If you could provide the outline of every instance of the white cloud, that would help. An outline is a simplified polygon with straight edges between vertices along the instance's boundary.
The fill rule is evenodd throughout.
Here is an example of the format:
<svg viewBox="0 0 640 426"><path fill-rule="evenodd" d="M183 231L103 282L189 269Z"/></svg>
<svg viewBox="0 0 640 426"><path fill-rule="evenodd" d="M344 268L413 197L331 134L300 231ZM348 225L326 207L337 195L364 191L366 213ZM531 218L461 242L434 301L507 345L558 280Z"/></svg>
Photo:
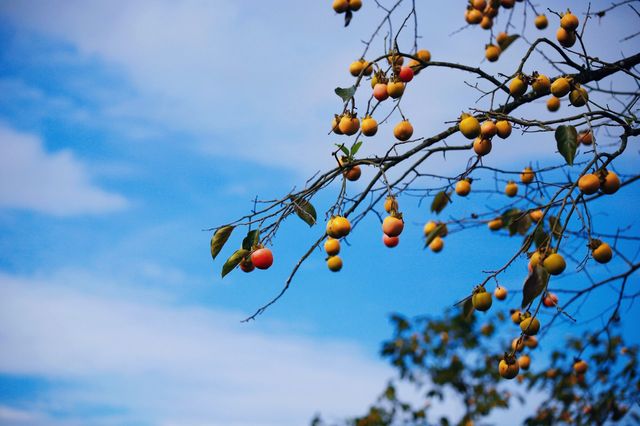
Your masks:
<svg viewBox="0 0 640 426"><path fill-rule="evenodd" d="M126 413L127 420L155 424L206 425L304 425L318 410L330 416L348 416L363 411L381 389L390 372L382 363L364 356L357 347L345 342L316 339L276 331L265 321L243 325L238 323L239 315L193 306L174 306L163 300L156 300L147 293L142 297L121 300L97 289L106 283L58 282L56 278L39 279L0 274L0 343L5 350L0 352L0 372L7 374L44 378L54 383L63 382L72 386L51 386L31 404L18 408L25 412L47 413L50 409L62 412L80 407L106 407ZM16 413L4 409L0 414L5 417ZM106 415L98 424L108 423L110 416Z"/></svg>
<svg viewBox="0 0 640 426"><path fill-rule="evenodd" d="M139 135L157 138L156 130L174 130L186 135L180 142L191 142L201 152L227 159L243 159L266 165L299 171L305 176L334 164L329 154L333 142L346 140L325 135L330 117L339 104L332 88L350 84L353 80L346 74L347 64L361 52L361 40L376 25L382 11L375 8L363 10L347 30L340 28L338 17L323 2L287 2L287 7L275 7L268 2L188 1L130 1L125 3L106 1L83 2L79 0L42 2L26 1L0 3L0 12L19 27L43 33L74 46L82 57L97 58L125 75L133 86L135 96L101 105L100 111L113 128L124 122L130 137ZM403 99L404 111L413 122L418 137L440 133L463 109L486 106L485 102L474 104L480 93L464 85L464 79L472 84L477 80L473 74L437 68L424 71L412 84ZM424 46L432 50L435 59L477 65L484 58L478 43L459 43L462 38L476 37L479 32L471 30L452 38L447 35L457 28L458 10L446 7L440 20L421 27ZM513 140L525 140L514 132L508 148L497 143L488 161L493 164L518 163L519 168L532 158L554 156L553 136L537 134L514 146ZM391 130L396 114L375 139L367 142L361 153L380 153L392 141ZM481 63L490 74L517 67L517 55L511 49L498 64ZM461 172L469 153L458 161L430 163L428 172ZM533 117L550 116L542 102L529 109ZM551 73L551 67L542 65L536 56L527 67ZM446 142L455 144L466 142L456 135ZM377 39L372 52L379 52L380 45ZM518 42L517 47L522 50L525 46ZM403 34L410 38L411 30Z"/></svg>
<svg viewBox="0 0 640 426"><path fill-rule="evenodd" d="M0 123L0 208L25 209L60 216L107 212L122 209L127 205L126 201L122 196L102 190L92 183L86 167L68 150L51 153L46 151L41 140L37 136L19 132Z"/></svg>
<svg viewBox="0 0 640 426"><path fill-rule="evenodd" d="M38 4L27 2L0 4L0 11L21 26L50 35L73 45L83 56L94 56L124 72L136 90L136 96L104 105L102 111L113 126L125 121L130 132L138 132L131 118L150 127L185 132L200 151L217 157L246 159L264 165L295 170L306 176L334 164L330 154L334 142L352 143L344 138L326 136L331 116L341 104L333 92L334 86L351 84L352 80L346 71L348 63L361 51L362 28L350 28L348 36L327 25L326 19L338 18L323 4L292 4L284 11L266 4L241 5L231 2L155 2L133 1L127 3L67 1ZM461 80L469 75L430 70L403 100L419 136L437 133L447 126L443 122L451 119L477 95L471 96ZM362 154L380 153L392 140L391 132L396 116L380 132L380 136L367 143ZM358 17L357 25L373 27L380 11L370 11ZM439 108L424 108L425 94L439 101ZM451 56L467 54L473 47L455 45ZM440 161L437 169L450 168L461 169L463 163L443 167ZM289 34L303 34L299 39L283 36L283 28ZM441 30L446 34L452 29Z"/></svg>
<svg viewBox="0 0 640 426"><path fill-rule="evenodd" d="M34 414L27 411L20 410L5 406L0 405L0 420L5 424L14 423L18 424L31 423L37 418Z"/></svg>
<svg viewBox="0 0 640 426"><path fill-rule="evenodd" d="M76 47L78 58L94 58L128 78L136 96L111 101L98 107L115 129L124 121L132 131L138 131L131 119L154 129L160 128L188 135L185 139L198 151L221 157L247 159L257 163L312 173L321 165L333 164L328 150L332 146L326 136L332 111L318 116L317 105L328 101L337 108L340 103L332 91L340 78L323 78L332 75L346 77L347 57L337 60L336 55L349 55L348 51L336 51L331 40L322 46L307 45L291 37L283 41L283 28L289 33L327 30L325 24L315 16L322 10L329 17L334 13L323 5L288 5L286 13L277 8L260 4L244 7L233 2L215 1L156 2L134 1L125 3L69 1L71 2L0 4L0 12L20 27L44 34Z"/></svg>

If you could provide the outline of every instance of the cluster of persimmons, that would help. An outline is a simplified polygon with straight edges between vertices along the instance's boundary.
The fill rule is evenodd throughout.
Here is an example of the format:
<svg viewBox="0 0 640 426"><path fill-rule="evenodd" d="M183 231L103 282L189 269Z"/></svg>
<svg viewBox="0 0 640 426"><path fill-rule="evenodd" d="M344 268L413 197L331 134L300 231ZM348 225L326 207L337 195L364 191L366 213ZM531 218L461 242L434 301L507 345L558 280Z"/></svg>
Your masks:
<svg viewBox="0 0 640 426"><path fill-rule="evenodd" d="M349 71L356 78L370 77L373 98L379 102L402 97L408 85L431 58L430 51L423 49L417 51L405 66L403 56L393 49L386 57L389 67L388 71L378 68L374 73L374 65L362 58L350 64ZM550 95L547 101L547 109L553 112L559 110L561 98L568 96L570 104L576 107L586 106L589 93L569 76L562 76L553 81L546 75L536 72L529 75L518 72L508 85L509 95L515 99L522 98L530 88L537 95ZM491 153L493 138L507 139L512 134L512 125L508 119L484 119L465 113L460 116L458 124L460 133L473 142L473 150L479 158ZM513 352L505 354L499 365L500 376L507 378L515 378L520 368L527 370L531 361L528 355L514 356L525 346L532 348L538 345L535 336L540 328L540 321L529 312L513 310L512 321L520 326L522 335L513 342ZM352 229L348 218L339 215L330 217L326 227L327 239L324 245L328 268L335 272L341 270L343 263L340 257L340 239L346 237ZM358 134L368 137L377 135L378 123L370 114L359 118L354 111L346 111L333 117L331 128L334 134L350 136ZM515 0L489 1L471 0L465 14L466 21L472 25L478 24L485 29L490 29L501 7L507 9L514 7ZM384 204L384 210L389 214L382 220L383 244L390 248L396 247L404 227L403 215L399 211L397 198L390 193ZM591 195L599 191L605 194L613 194L620 186L620 180L614 172L602 169L580 177L576 185L584 195ZM565 259L547 244L529 254L529 273L539 265L547 275L560 275L566 268ZM575 42L579 19L568 10L561 17L556 39L564 47L571 47ZM436 253L442 251L448 230L445 223L429 220L423 229L429 248ZM600 263L608 263L613 255L611 247L605 242L591 238L589 245L593 259ZM473 309L483 312L489 310L492 304L492 295L482 286L477 286L471 297ZM405 117L393 127L393 135L400 143L412 139L414 128ZM338 161L348 181L357 181L361 175L360 166L348 164L351 158L345 156ZM506 33L499 33L495 44L487 45L486 56L490 62L497 61L502 51L500 47L509 37ZM472 179L465 175L455 183L455 193L461 197L468 197L472 189ZM520 174L520 184L527 186L536 183L536 172L530 167L525 167ZM516 197L519 189L518 183L509 179L504 188L504 194L511 198ZM528 214L533 224L544 220L545 213L541 208L529 210ZM578 142L590 146L594 140L591 130L583 130L578 137ZM547 307L557 307L558 299L555 294L545 292L542 303ZM487 221L488 229L495 231L505 228L502 217ZM545 29L549 23L546 15L536 15L534 23L538 29ZM585 361L576 360L574 367L576 374L583 375L587 368ZM499 300L505 300L508 291L499 285L493 295Z"/></svg>
<svg viewBox="0 0 640 426"><path fill-rule="evenodd" d="M349 73L358 79L344 98L344 110L331 119L331 131L334 135L373 137L378 133L379 122L372 116L378 104L390 100L400 100L416 76L430 64L431 53L423 48L410 55L399 52L397 45L372 63L361 57L349 65ZM562 98L566 97L573 107L584 107L590 99L587 90L570 76L565 75L552 79L536 70L530 74L522 73L522 65L498 88L508 92L508 99L521 99L531 90L530 100L549 95L545 105L550 112L558 111ZM495 140L509 138L512 133L512 122L519 122L503 113L464 113L457 119L457 130L469 141L469 147L479 159L490 154ZM512 310L511 320L520 327L520 336L513 340L511 349L499 363L498 369L501 376L508 379L516 377L520 369L527 370L531 362L529 355L517 353L537 346L536 335L542 326L536 315L524 309L527 304L523 303L523 310ZM336 203L326 225L326 239L323 244L328 269L336 273L342 269L341 241L351 233L352 225ZM568 265L549 238L528 254L529 275L544 274L544 279L562 274ZM614 194L620 187L622 182L614 172L594 165L593 170L580 176L570 189L578 188L584 196ZM513 8L517 0L469 0L465 15L466 23L490 30L500 10ZM237 259L230 259L231 269L238 265L243 272L269 268L273 263L273 253L258 242L257 234L245 241ZM382 220L382 242L388 249L398 246L405 222L392 188L388 186L388 193L383 206L386 216ZM578 18L568 10L560 15L556 37L562 48L572 47L581 36L577 32L580 23ZM501 301L507 298L507 289L498 285L494 292L488 292L483 284L474 288L469 299L472 308L480 312L486 312L491 308L494 297ZM422 229L428 248L435 253L442 251L448 231L446 222L429 220ZM544 185L540 173L527 165L520 174L519 181L507 180L504 189L504 195L509 198L517 197L521 186ZM339 168L336 173L342 173L346 181L357 181L362 176L361 163L354 159L355 152L339 145L344 155L337 159ZM457 197L469 197L472 193L473 180L470 175L475 167L471 166L468 170L449 182L452 192L443 191L447 199L455 193ZM371 99L377 101L376 106L363 116L356 114L354 93L364 78L369 79L371 89L366 89ZM494 42L486 46L485 57L490 62L496 62L506 47L517 37L501 31ZM599 263L607 263L613 258L613 250L609 244L589 237L588 247L592 258ZM413 142L414 128L401 112L402 119L392 127L396 145ZM533 223L541 229L552 205L541 204L520 213L527 218L527 227ZM349 15L362 7L362 0L333 0L333 10ZM591 128L578 132L573 128L574 142L588 146L595 142ZM509 227L505 215L485 221L490 231L497 231ZM545 307L558 309L558 296L546 290L546 284L541 303ZM533 22L540 31L547 28L550 20L543 14L537 14ZM576 359L573 367L578 378L582 377L588 368L585 361ZM296 205L296 212L304 211L305 205ZM316 220L314 208L312 224ZM221 241L226 242L227 234Z"/></svg>

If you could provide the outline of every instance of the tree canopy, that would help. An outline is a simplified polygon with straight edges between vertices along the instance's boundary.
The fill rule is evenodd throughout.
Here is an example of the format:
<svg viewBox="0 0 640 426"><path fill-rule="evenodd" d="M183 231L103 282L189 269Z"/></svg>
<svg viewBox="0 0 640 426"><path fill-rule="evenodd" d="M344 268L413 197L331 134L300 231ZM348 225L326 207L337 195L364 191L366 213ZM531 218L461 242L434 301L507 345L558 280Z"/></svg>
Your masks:
<svg viewBox="0 0 640 426"><path fill-rule="evenodd" d="M527 425L576 424L601 424L626 418L640 421L632 407L640 388L637 372L637 346L626 344L619 329L625 310L639 296L634 275L640 266L633 224L619 222L615 211L608 211L607 227L595 225L594 215L640 179L637 163L628 167L640 129L637 113L640 94L639 54L635 28L622 40L607 40L610 50L598 51L586 42L588 32L600 32L606 39L607 17L618 12L639 15L640 1L619 1L598 9L587 3L573 12L555 1L541 6L528 0L476 0L444 3L438 6L460 8L460 27L451 37L466 37L486 58L480 63L440 61L427 39L420 38L421 6L414 0L379 1L335 0L332 6L347 27L363 13L377 13L381 17L346 70L354 77L352 86L335 88L340 107L327 116L327 130L336 142L326 153L335 159L335 167L312 175L303 187L269 200L256 200L246 215L212 229L211 254L215 260L237 229L242 231L241 245L223 262L222 277L238 268L245 272L270 268L278 252L276 237L287 217L296 216L311 227L310 245L293 267L280 292L244 320L254 320L284 296L307 258L325 253L329 271L340 272L345 254L340 241L357 237L363 218L373 215L380 219L383 244L392 249L397 246L416 205L428 204L431 217L423 227L425 249L446 256L446 236L480 227L521 241L512 253L496 242L489 246L505 258L501 266L489 265L444 315L413 318L393 315L394 336L383 344L382 354L399 372L366 414L351 421L358 426L400 424L473 424L517 399L524 402L532 391L543 396L534 415L523 420ZM410 109L404 107L403 96L414 89L414 80L427 79L434 68L443 68L464 79L471 96L469 103L450 113L450 120L432 134L415 134ZM528 164L490 165L488 161L496 144L506 151L511 140L534 134L554 143L550 158L547 143ZM601 327L587 327L579 307L604 288L614 294L615 304L600 308ZM502 276L524 258L529 266L522 273L522 293L508 298L501 282ZM574 333L559 347L535 351L560 321L576 324ZM447 397L457 399L464 412L433 417L431 408ZM444 172L427 160L459 153L454 173ZM446 213L461 196L474 199L474 211L460 215ZM500 61L506 54L520 58L516 66L487 72L486 64ZM421 394L420 402L404 400L396 388L399 383L408 383ZM321 211L314 203L320 193L336 194L333 203ZM361 156L361 148L379 138L376 154ZM570 287L561 279L573 273ZM363 170L374 171L365 180ZM486 37L486 45L475 38ZM437 106L438 100L424 100Z"/></svg>

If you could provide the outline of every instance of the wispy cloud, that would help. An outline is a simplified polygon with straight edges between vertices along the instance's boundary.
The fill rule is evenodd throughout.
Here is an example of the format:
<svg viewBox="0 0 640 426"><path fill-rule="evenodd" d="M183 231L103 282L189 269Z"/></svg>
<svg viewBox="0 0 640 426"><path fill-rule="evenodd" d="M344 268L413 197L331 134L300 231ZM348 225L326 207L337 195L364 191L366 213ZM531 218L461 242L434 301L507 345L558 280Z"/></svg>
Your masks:
<svg viewBox="0 0 640 426"><path fill-rule="evenodd" d="M0 208L30 210L58 216L103 213L123 209L128 203L123 196L103 190L92 183L88 168L68 150L56 152L47 152L41 139L34 135L20 132L0 123Z"/></svg>
<svg viewBox="0 0 640 426"><path fill-rule="evenodd" d="M62 385L50 385L37 400L0 410L0 418L31 419L54 412L63 413L72 421L74 414L90 407L109 414L97 418L95 424L107 424L113 413L144 424L219 425L304 425L318 409L330 416L346 416L363 410L381 388L389 372L382 364L363 355L357 347L340 341L310 339L260 324L238 325L238 315L195 306L174 306L164 300L137 297L124 300L100 294L101 281L73 282L66 273L66 282L1 274L0 279L0 343L11 350L0 353L0 371L5 374L43 378ZM78 274L80 280L86 280L86 275Z"/></svg>
<svg viewBox="0 0 640 426"><path fill-rule="evenodd" d="M19 28L64 43L64 51L73 53L80 64L88 58L97 59L103 66L123 76L135 96L110 97L107 104L100 104L98 110L114 128L126 122L131 130L139 133L136 121L147 127L180 134L181 147L186 144L201 153L226 159L232 158L309 174L333 162L328 152L334 139L326 136L333 108L340 108L340 102L333 92L335 86L353 81L346 71L352 55L334 48L341 39L339 34L327 31L326 25L314 16L333 16L333 11L320 4L289 5L287 14L269 5L257 3L251 9L227 2L151 2L131 1L124 7L111 2L63 2L37 6L33 4L0 5L0 13ZM282 31L285 27L288 33L324 30L327 44L308 46L302 41L282 42ZM320 111L318 105L328 105L327 109Z"/></svg>

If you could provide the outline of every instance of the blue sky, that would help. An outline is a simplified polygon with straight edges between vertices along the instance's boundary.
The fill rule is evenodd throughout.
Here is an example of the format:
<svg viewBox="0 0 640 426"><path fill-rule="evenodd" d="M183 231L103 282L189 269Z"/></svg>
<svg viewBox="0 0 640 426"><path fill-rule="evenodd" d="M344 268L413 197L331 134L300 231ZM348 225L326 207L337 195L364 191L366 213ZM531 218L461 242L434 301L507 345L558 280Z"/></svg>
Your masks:
<svg viewBox="0 0 640 426"><path fill-rule="evenodd" d="M322 253L315 253L300 271L290 292L257 321L246 325L238 322L279 290L290 268L322 230L311 230L295 218L288 220L274 246L276 264L266 272L219 278L220 261L212 265L208 250L210 234L201 231L246 213L254 196L271 198L300 185L317 170L333 165L329 153L336 138L326 134L331 116L341 108L332 88L349 85L348 64L359 57L364 40L381 17L368 1L347 30L325 2L144 2L0 2L0 342L0 418L3 424L141 424L300 425L318 411L334 418L360 412L376 395L392 371L376 357L380 341L390 334L386 316L392 312L437 314L467 293L485 269L500 266L510 256L495 248L517 249L518 241L476 230L447 238L445 251L436 257L421 250L421 226L431 215L413 199L400 199L408 225L400 246L391 252L382 246L376 217L367 218L349 241L341 274L327 272ZM458 74L438 69L420 75L403 101L418 135L435 134L478 98ZM486 36L478 28L449 37L462 23L463 5L421 12L421 46L430 49L434 59L480 65ZM516 135L495 149L488 162L518 170L535 159L546 165L559 162L551 135ZM634 26L633 15L614 12L585 35L595 54L609 60L639 51L637 40L610 49L598 34L604 27L612 40L620 40ZM638 206L639 191L625 188L593 217L601 232L638 223L631 206ZM427 166L440 173L459 173L470 155L466 153L432 160ZM525 43L518 42L495 64L482 64L491 73L514 69ZM446 213L461 213L501 200L496 197L457 201ZM525 259L505 275L503 284L515 291L522 283ZM388 127L363 147L363 153L377 152L389 143L391 131ZM621 172L637 169L637 149L619 161ZM337 188L314 200L319 211L329 206ZM598 303L582 308L584 321L598 312ZM521 111L548 117L540 103ZM576 330L563 325L556 336ZM629 330L630 337L638 341L638 331ZM637 245L625 246L636 256ZM527 37L536 37L529 24Z"/></svg>

